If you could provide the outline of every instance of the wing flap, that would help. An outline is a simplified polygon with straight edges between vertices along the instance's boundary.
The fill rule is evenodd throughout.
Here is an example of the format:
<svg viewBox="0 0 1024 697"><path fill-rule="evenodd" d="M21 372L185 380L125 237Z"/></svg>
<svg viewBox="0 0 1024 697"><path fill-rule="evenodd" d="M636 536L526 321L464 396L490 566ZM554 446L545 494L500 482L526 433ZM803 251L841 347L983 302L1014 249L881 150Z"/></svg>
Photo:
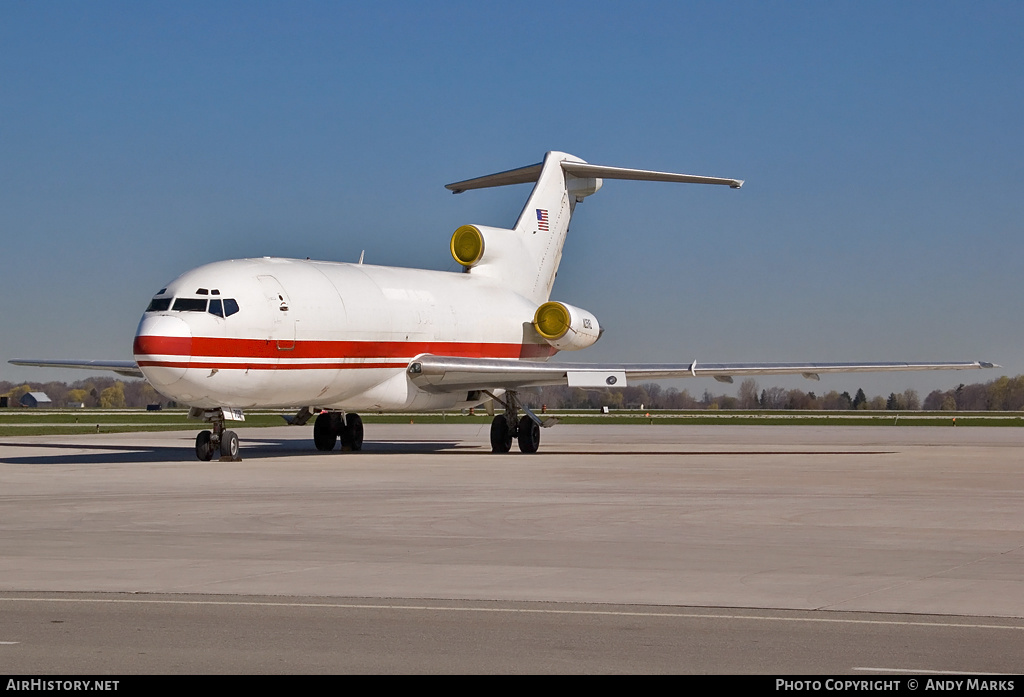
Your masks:
<svg viewBox="0 0 1024 697"><path fill-rule="evenodd" d="M627 377L625 371L619 370L566 370L567 384L571 387L596 387L625 386L627 383Z"/></svg>

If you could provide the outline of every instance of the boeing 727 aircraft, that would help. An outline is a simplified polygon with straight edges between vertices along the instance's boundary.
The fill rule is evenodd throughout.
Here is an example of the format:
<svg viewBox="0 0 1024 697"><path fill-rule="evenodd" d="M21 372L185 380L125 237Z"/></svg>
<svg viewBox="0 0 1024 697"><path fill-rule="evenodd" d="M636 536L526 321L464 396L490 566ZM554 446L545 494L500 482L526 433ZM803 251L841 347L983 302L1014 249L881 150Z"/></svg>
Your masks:
<svg viewBox="0 0 1024 697"><path fill-rule="evenodd" d="M536 182L525 207L512 230L467 224L454 231L449 248L462 273L268 257L215 262L184 273L155 294L141 319L134 341L134 361L15 360L13 364L107 370L147 379L162 395L191 407L190 416L210 422L213 428L197 434L195 450L199 460L238 459L239 439L224 423L242 419L245 408L297 408L291 423L304 424L314 415L313 440L318 450L361 450L364 430L358 411L415 411L461 409L496 401L505 411L493 417L489 436L493 453L508 453L515 438L524 454L538 450L541 426L551 425L520 403L518 390L533 386L624 387L628 381L707 376L730 383L735 375L798 374L816 380L819 373L986 368L994 364L982 362L916 363L744 363L590 364L551 362L557 352L584 349L599 340L602 330L596 317L586 310L549 299L575 205L600 190L604 178L721 185L740 189L740 180L593 165L563 152L548 152L542 163L447 185L455 194L472 189Z"/></svg>

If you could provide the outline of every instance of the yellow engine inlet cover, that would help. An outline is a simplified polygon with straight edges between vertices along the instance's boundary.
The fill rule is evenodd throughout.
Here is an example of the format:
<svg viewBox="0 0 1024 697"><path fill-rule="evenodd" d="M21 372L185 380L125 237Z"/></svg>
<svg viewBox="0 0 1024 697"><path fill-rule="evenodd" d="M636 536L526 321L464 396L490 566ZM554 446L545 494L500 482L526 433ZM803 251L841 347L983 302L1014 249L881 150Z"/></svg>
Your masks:
<svg viewBox="0 0 1024 697"><path fill-rule="evenodd" d="M533 325L537 332L544 338L550 340L556 340L565 335L569 328L571 320L569 311L565 306L558 302L551 301L543 304L536 311Z"/></svg>
<svg viewBox="0 0 1024 697"><path fill-rule="evenodd" d="M483 236L479 229L472 225L465 225L458 228L453 234L450 245L452 255L456 262L467 268L473 266L479 262L484 252L484 241Z"/></svg>

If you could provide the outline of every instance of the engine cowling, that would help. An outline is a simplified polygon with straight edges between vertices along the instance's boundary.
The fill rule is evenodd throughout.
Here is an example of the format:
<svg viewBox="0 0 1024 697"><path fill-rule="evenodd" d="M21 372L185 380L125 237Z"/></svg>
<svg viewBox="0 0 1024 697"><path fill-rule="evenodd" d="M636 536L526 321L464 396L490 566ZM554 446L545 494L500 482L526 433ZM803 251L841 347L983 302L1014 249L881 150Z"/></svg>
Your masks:
<svg viewBox="0 0 1024 697"><path fill-rule="evenodd" d="M477 226L469 225L463 225L454 232L450 244L450 250L455 261L464 267L470 268L476 265L483 258L485 247L484 237L481 231Z"/></svg>
<svg viewBox="0 0 1024 697"><path fill-rule="evenodd" d="M596 317L587 311L561 302L549 301L538 307L532 325L539 335L552 346L559 350L568 351L583 349L592 345L599 339L602 331Z"/></svg>

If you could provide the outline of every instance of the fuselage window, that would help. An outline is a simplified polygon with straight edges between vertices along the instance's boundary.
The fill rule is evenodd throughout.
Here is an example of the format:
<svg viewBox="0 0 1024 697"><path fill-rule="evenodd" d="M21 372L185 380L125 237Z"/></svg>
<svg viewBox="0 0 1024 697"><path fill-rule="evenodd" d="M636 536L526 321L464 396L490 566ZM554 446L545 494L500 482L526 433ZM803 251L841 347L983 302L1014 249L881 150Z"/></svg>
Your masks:
<svg viewBox="0 0 1024 697"><path fill-rule="evenodd" d="M222 301L219 299L211 299L209 305L208 311L210 313L223 318L224 314L222 306Z"/></svg>
<svg viewBox="0 0 1024 697"><path fill-rule="evenodd" d="M153 298L146 310L146 312L159 312L169 310L172 298Z"/></svg>
<svg viewBox="0 0 1024 697"><path fill-rule="evenodd" d="M207 299L189 298L176 298L172 309L175 311L194 312L205 312L207 308Z"/></svg>
<svg viewBox="0 0 1024 697"><path fill-rule="evenodd" d="M227 317L239 312L239 307L237 303L234 299L223 299L224 312L224 316Z"/></svg>

